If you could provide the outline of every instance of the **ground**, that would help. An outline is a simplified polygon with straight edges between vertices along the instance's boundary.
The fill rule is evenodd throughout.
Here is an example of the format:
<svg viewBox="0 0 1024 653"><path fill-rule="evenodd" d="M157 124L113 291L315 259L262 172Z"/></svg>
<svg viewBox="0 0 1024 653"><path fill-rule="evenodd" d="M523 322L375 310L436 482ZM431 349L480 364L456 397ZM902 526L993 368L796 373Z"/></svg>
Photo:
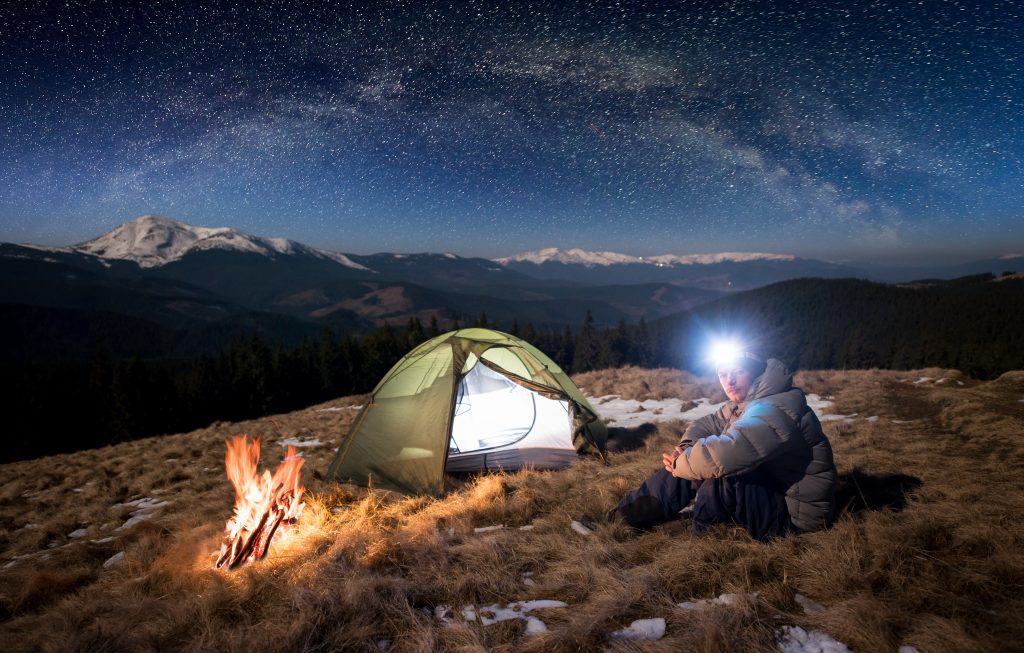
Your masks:
<svg viewBox="0 0 1024 653"><path fill-rule="evenodd" d="M687 425L683 418L703 405L723 400L713 382L672 370L621 369L582 374L575 379L614 422L608 464L587 458L562 471L528 471L452 480L445 498L409 497L323 482L313 475L324 472L364 397L343 398L296 412L71 454L0 466L0 648L7 650L190 650L247 651L344 650L643 650L802 650L898 651L987 651L1016 649L1024 636L1024 525L1024 498L1019 471L1024 465L1024 371L981 383L947 370L801 372L796 383L814 395L842 477L840 519L832 529L764 545L751 541L740 528L723 526L698 539L685 518L643 534L603 522L586 530L578 522L604 513L653 470ZM277 465L289 439L302 445L307 506L298 524L276 536L269 558L231 572L211 568L234 497L223 468L224 440L243 433L262 437L264 465Z"/></svg>

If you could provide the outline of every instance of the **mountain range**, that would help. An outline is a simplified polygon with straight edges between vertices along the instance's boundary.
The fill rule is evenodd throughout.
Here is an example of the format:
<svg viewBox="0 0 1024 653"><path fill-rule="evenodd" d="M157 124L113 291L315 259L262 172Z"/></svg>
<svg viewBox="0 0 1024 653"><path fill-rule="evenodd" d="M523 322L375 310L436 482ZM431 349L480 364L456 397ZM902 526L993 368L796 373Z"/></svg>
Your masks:
<svg viewBox="0 0 1024 653"><path fill-rule="evenodd" d="M945 268L870 268L769 253L729 253L641 257L609 252L549 248L494 260L439 253L357 255L328 251L285 239L253 236L232 228L201 227L147 214L92 240L70 247L0 244L0 305L9 318L5 331L8 338L77 343L82 332L126 334L110 344L113 351L159 349L184 356L217 347L244 331L253 330L273 340L291 343L316 334L326 325L341 331L358 331L383 322L402 326L414 318L425 324L435 319L441 328L476 322L482 315L500 326L531 323L542 329L578 328L588 310L599 327L677 314L732 292L796 278L864 278L887 281L953 277L982 272L1002 272L1024 261L1024 257L998 259ZM132 328L111 328L125 318L132 321Z"/></svg>

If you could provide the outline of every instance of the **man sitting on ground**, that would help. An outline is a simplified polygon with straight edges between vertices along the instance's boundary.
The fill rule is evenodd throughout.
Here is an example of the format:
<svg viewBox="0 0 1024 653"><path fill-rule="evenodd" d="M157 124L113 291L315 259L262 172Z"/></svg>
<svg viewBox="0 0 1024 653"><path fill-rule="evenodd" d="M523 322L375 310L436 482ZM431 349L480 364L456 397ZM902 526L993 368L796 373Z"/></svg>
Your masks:
<svg viewBox="0 0 1024 653"><path fill-rule="evenodd" d="M803 391L792 385L792 375L779 359L764 360L751 351L738 351L717 362L718 378L729 400L715 413L692 422L675 450L662 456L663 467L623 500L609 514L610 520L618 516L635 528L645 528L674 518L694 498L694 528L699 535L714 523L733 522L744 526L752 538L764 541L791 533L818 530L830 525L833 516L837 475L830 445L814 412L808 406Z"/></svg>

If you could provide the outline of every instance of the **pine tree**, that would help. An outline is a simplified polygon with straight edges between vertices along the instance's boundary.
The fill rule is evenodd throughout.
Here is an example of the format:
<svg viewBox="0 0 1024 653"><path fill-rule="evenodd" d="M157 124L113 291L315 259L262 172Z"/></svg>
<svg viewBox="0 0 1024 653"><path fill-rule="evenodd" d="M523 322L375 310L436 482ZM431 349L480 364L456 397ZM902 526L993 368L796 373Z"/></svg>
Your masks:
<svg viewBox="0 0 1024 653"><path fill-rule="evenodd" d="M588 309L580 332L576 340L572 359L572 372L577 373L592 370L602 363L601 359L602 353L602 338L594 326L594 319L590 310Z"/></svg>

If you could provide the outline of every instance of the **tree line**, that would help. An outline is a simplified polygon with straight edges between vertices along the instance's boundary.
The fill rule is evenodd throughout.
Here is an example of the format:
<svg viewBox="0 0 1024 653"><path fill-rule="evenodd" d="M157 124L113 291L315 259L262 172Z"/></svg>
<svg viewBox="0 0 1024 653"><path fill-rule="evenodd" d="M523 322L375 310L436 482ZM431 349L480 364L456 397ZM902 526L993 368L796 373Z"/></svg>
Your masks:
<svg viewBox="0 0 1024 653"><path fill-rule="evenodd" d="M725 298L673 318L599 330L588 311L578 329L539 330L531 323L494 324L482 313L472 325L501 329L532 343L570 373L628 365L674 367L707 373L701 345L716 333L738 329L753 337L762 350L797 368L880 368L909 369L933 366L955 368L979 378L991 378L1011 369L1024 369L1024 280L993 281L990 275L956 282L904 288L855 280L801 280L785 282ZM153 435L189 431L219 420L234 421L293 410L343 396L369 392L397 360L417 345L442 332L435 318L426 326L413 317L403 328L383 324L364 334L340 334L328 328L297 346L268 343L253 333L240 337L220 352L183 359L114 358L99 349L89 361L6 365L0 370L12 382L0 401L7 423L2 462L82 449Z"/></svg>

